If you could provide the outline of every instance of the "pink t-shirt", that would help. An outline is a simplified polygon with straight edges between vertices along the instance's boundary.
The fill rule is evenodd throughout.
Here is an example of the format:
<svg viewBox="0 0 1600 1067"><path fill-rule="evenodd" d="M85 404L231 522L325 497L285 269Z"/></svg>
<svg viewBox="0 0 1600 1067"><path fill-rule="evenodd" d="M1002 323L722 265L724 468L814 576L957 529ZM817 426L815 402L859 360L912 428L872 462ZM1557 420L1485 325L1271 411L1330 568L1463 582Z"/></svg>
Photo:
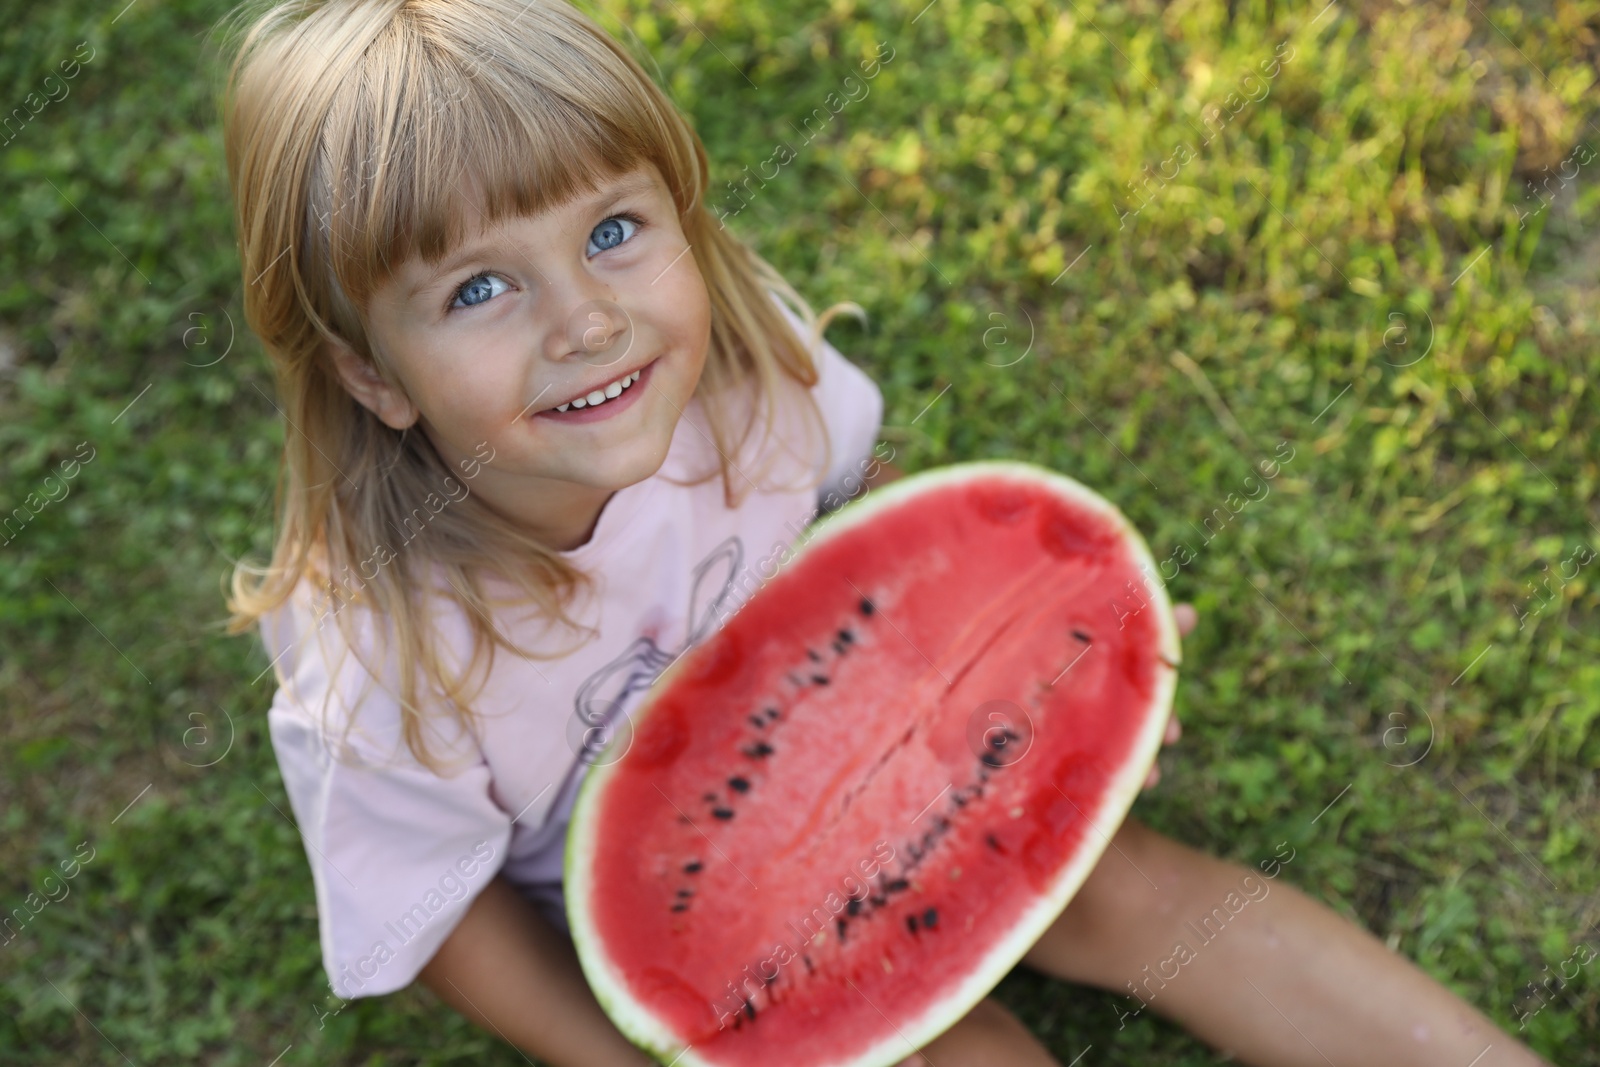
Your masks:
<svg viewBox="0 0 1600 1067"><path fill-rule="evenodd" d="M820 380L813 389L833 449L826 472L815 424L795 404L803 387L788 381L777 408L777 459L762 479L759 423L736 463L758 483L735 510L726 507L720 476L687 488L667 479L707 471L717 460L698 398L685 407L660 472L610 497L588 542L562 556L597 579L597 593L574 602L571 612L601 635L560 660L525 659L497 649L492 671L473 707L481 716L481 737L462 731L441 710L429 739L429 751L454 767L445 777L416 762L403 742L393 659L375 680L345 646L338 624L317 625L307 581L283 607L262 619L261 634L280 683L268 715L272 744L304 844L315 887L323 961L336 995L348 998L388 993L411 984L491 877L500 871L554 923L566 928L561 882L565 833L578 786L604 740L668 663L720 626L767 578L830 493L848 493L868 470L883 411L882 394L869 377L824 341L816 358ZM577 643L572 631L556 632L530 612L498 615L494 623L523 647L552 650ZM464 664L470 656L469 628L458 606L439 607L432 627L449 663ZM373 620L358 612L355 629L361 648L372 649ZM342 761L335 751L351 710L356 713ZM803 338L799 319L783 309Z"/></svg>

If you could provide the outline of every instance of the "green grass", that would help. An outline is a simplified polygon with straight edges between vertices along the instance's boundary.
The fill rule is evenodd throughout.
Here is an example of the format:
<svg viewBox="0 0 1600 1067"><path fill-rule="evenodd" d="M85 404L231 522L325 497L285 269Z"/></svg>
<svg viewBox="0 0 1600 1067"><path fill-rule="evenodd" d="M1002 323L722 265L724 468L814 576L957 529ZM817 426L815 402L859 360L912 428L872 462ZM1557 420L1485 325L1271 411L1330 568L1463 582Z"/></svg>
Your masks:
<svg viewBox="0 0 1600 1067"><path fill-rule="evenodd" d="M1579 143L1600 152L1595 83L1600 2L1373 4L1334 7L1188 2L891 5L626 1L606 13L632 26L716 160L715 192L788 141L798 154L731 222L818 304L853 298L872 316L830 334L885 390L885 436L907 469L994 455L1049 463L1109 495L1145 533L1159 560L1187 542L1193 557L1170 585L1201 609L1178 698L1186 736L1135 813L1181 840L1249 863L1292 841L1288 879L1355 918L1509 1029L1523 988L1600 938L1598 562L1582 568L1521 628L1515 610L1580 544L1600 553L1596 479L1600 159L1585 163L1539 214L1525 184L1557 173ZM85 440L95 456L0 553L0 811L0 906L13 909L85 841L94 857L0 955L0 1059L9 1064L278 1064L523 1063L418 989L337 1009L320 968L312 886L264 728L272 678L258 646L219 634L222 576L239 553L266 551L279 428L259 347L240 334L239 279L212 86L199 38L226 9L203 1L28 6L1 31L0 104L17 106L86 39L96 55L0 152L0 504L9 513ZM1210 1051L1148 1013L1118 1032L1120 998L1016 973L1000 990L1067 1062L1092 1043L1089 1064L1212 1063ZM1600 1065L1600 964L1589 965L1533 1017L1522 1037L1553 1062ZM803 144L795 129L882 41L895 50L869 88ZM1279 445L1295 452L1267 494L1206 539L1199 528ZM1295 54L1223 123L1205 117L1286 40ZM1129 183L1188 143L1192 152L1119 231Z"/></svg>

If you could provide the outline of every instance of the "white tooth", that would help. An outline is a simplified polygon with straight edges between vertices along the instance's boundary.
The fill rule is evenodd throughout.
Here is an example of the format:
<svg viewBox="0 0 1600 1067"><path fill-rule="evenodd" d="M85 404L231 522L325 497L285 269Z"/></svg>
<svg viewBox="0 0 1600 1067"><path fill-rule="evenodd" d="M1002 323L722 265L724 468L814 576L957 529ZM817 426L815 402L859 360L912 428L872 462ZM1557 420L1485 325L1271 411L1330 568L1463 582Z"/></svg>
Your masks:
<svg viewBox="0 0 1600 1067"><path fill-rule="evenodd" d="M586 406L586 401L583 397L570 402L573 408L582 408Z"/></svg>
<svg viewBox="0 0 1600 1067"><path fill-rule="evenodd" d="M618 381L614 381L605 387L604 393L607 398L613 398L619 395L622 390L622 385Z"/></svg>
<svg viewBox="0 0 1600 1067"><path fill-rule="evenodd" d="M626 389L630 387L633 382L633 377L630 375L620 379L620 385L622 389Z"/></svg>
<svg viewBox="0 0 1600 1067"><path fill-rule="evenodd" d="M597 389L590 393L584 398L589 405L597 405L601 403L606 399L606 395L603 390Z"/></svg>
<svg viewBox="0 0 1600 1067"><path fill-rule="evenodd" d="M637 381L642 373L642 368L632 373L632 380Z"/></svg>
<svg viewBox="0 0 1600 1067"><path fill-rule="evenodd" d="M557 406L557 410L563 412L567 411L571 405L567 403L564 403Z"/></svg>

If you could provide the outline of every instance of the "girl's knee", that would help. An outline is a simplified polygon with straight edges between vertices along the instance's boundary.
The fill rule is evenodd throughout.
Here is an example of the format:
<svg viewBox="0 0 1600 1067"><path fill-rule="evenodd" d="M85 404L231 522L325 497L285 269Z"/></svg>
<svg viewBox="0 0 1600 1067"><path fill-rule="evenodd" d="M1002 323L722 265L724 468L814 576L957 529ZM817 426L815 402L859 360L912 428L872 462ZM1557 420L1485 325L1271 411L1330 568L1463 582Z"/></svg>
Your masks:
<svg viewBox="0 0 1600 1067"><path fill-rule="evenodd" d="M1130 818L1121 827L1067 910L1070 917L1076 908L1076 923L1117 940L1161 925L1238 882L1250 869L1219 859L1159 833Z"/></svg>
<svg viewBox="0 0 1600 1067"><path fill-rule="evenodd" d="M1156 902L1162 888L1159 876L1167 865L1157 853L1160 836L1132 818L1123 823L1078 892L1069 908L1081 913L1092 913L1098 925L1115 922L1119 916L1135 920Z"/></svg>
<svg viewBox="0 0 1600 1067"><path fill-rule="evenodd" d="M1126 819L1063 914L1023 958L1027 964L1056 977L1099 985L1118 982L1130 959L1148 939L1150 932L1165 925L1186 898L1178 883L1185 881L1185 849L1133 819Z"/></svg>

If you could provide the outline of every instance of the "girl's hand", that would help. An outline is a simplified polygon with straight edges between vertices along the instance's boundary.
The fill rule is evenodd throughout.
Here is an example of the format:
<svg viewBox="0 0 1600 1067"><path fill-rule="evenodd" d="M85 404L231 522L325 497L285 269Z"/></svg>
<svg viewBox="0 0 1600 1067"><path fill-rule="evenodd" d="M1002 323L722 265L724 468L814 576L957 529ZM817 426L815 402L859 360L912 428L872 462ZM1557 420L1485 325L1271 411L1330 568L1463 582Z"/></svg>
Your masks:
<svg viewBox="0 0 1600 1067"><path fill-rule="evenodd" d="M1180 603L1173 608L1180 636L1187 636L1197 624L1197 612L1190 603ZM1170 745L1178 741L1181 735L1181 726L1175 715L1169 720L1163 740L1163 745ZM1160 779L1159 764L1153 764L1143 787L1147 789L1155 785Z"/></svg>

